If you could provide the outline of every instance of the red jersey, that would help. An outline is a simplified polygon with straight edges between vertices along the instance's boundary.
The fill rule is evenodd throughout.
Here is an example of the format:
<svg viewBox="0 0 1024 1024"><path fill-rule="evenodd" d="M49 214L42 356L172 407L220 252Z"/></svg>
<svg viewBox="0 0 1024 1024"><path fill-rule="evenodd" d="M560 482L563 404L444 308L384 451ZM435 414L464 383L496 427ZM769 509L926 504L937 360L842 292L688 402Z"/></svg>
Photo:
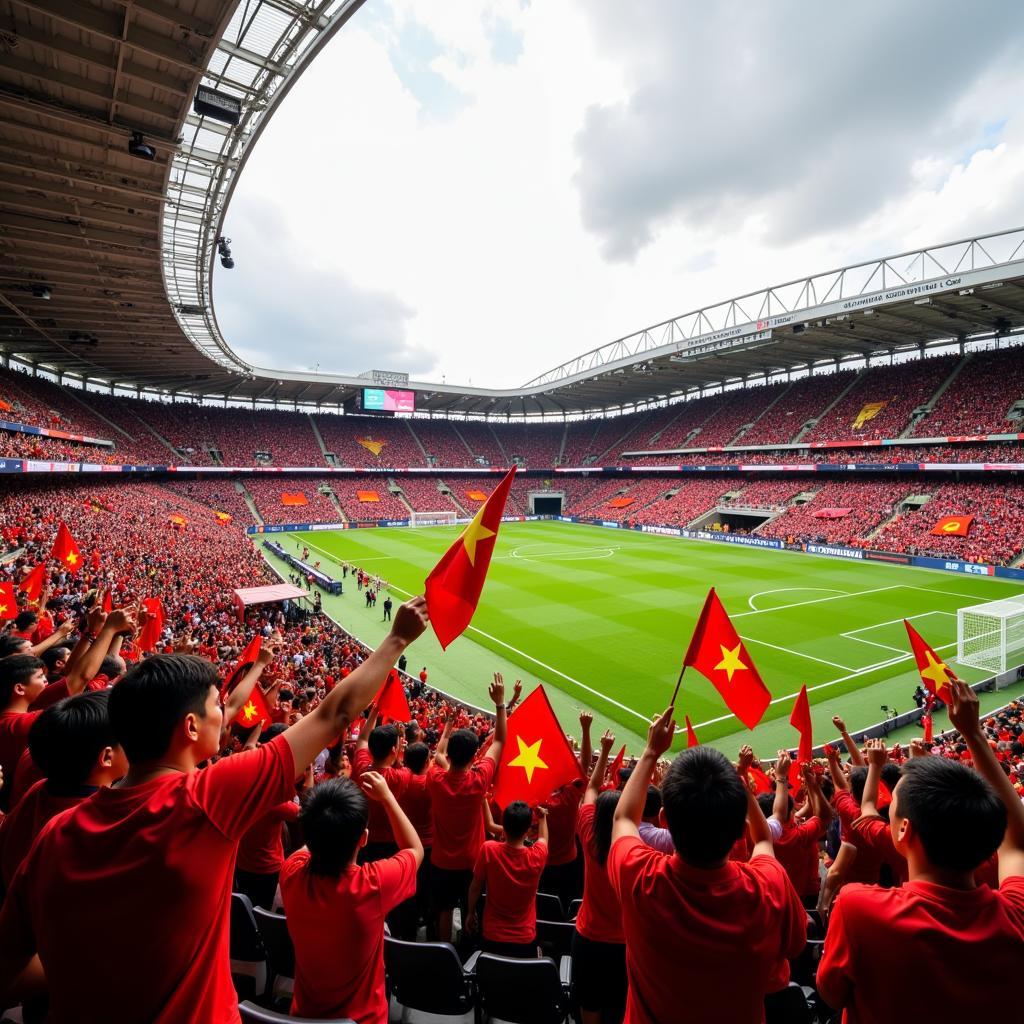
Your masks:
<svg viewBox="0 0 1024 1024"><path fill-rule="evenodd" d="M230 894L238 840L267 810L293 796L296 774L292 751L283 735L253 750L230 756L203 770L170 773L136 787L102 788L85 801L48 822L15 877L0 915L0 958L17 960L38 951L49 982L50 1020L88 1024L226 1024L240 1020L229 965ZM124 939L115 955L94 937L97 922Z"/></svg>
<svg viewBox="0 0 1024 1024"><path fill-rule="evenodd" d="M432 851L432 865L449 870L472 870L484 841L483 797L492 785L496 771L496 762L491 758L485 757L466 768L445 771L433 764L427 771L427 786L432 803L434 845Z"/></svg>
<svg viewBox="0 0 1024 1024"><path fill-rule="evenodd" d="M29 712L0 712L0 767L3 773L3 784L0 790L0 810L9 811L12 791L19 759L27 747L29 730L41 712L31 711Z"/></svg>
<svg viewBox="0 0 1024 1024"><path fill-rule="evenodd" d="M66 677L61 677L48 685L30 707L32 711L44 710L70 695ZM109 688L110 683L108 677L104 675L99 675L85 684L83 692L87 692Z"/></svg>
<svg viewBox="0 0 1024 1024"><path fill-rule="evenodd" d="M484 938L492 942L529 943L536 940L536 898L539 880L548 858L547 842L539 841L531 847L516 847L504 842L487 841L482 846L474 868L474 878L484 883L487 896L484 913L482 933Z"/></svg>
<svg viewBox="0 0 1024 1024"><path fill-rule="evenodd" d="M798 825L792 821L782 824L782 834L774 843L775 857L785 869L799 896L817 896L820 889L818 842L824 833L820 818L813 816Z"/></svg>
<svg viewBox="0 0 1024 1024"><path fill-rule="evenodd" d="M877 884L882 863L882 859L876 848L864 841L863 837L853 828L853 824L861 815L860 805L849 791L837 790L833 800L836 812L840 820L840 837L843 842L848 842L856 848L856 855L849 874L849 881L867 884Z"/></svg>
<svg viewBox="0 0 1024 1024"><path fill-rule="evenodd" d="M908 868L906 860L896 849L893 843L889 823L879 816L859 817L853 824L852 831L857 840L877 858L880 865L886 865L890 868L895 885L901 885L908 880ZM858 859L860 856L860 845L858 845Z"/></svg>
<svg viewBox="0 0 1024 1024"><path fill-rule="evenodd" d="M576 859L577 853L575 838L578 811L584 792L585 783L580 779L557 789L545 803L548 810L549 848L548 866L558 866L570 863Z"/></svg>
<svg viewBox="0 0 1024 1024"><path fill-rule="evenodd" d="M395 843L395 837L389 820L382 804L375 800L370 800L368 823L369 837L368 841L372 843ZM413 775L408 768L391 766L383 770L381 774L396 800L400 800ZM366 747L357 747L352 763L352 780L358 784L362 774L372 769L373 759Z"/></svg>
<svg viewBox="0 0 1024 1024"><path fill-rule="evenodd" d="M12 811L28 791L38 782L46 778L32 758L30 749L27 745L19 758L15 773L15 781L10 791L10 806Z"/></svg>
<svg viewBox="0 0 1024 1024"><path fill-rule="evenodd" d="M309 868L310 852L303 848L285 861L280 881L288 928L295 950L296 972L292 1014L307 1017L349 1017L358 1024L387 1024L388 1012L383 955L385 915L416 892L417 861L413 851L403 850L389 858L360 866L351 865L337 877L312 874Z"/></svg>
<svg viewBox="0 0 1024 1024"><path fill-rule="evenodd" d="M580 935L589 940L617 944L624 943L621 908L618 897L611 885L606 864L599 864L594 851L594 825L596 809L594 804L587 804L579 809L577 828L585 862L584 887L582 904L576 920L576 928Z"/></svg>
<svg viewBox="0 0 1024 1024"><path fill-rule="evenodd" d="M878 1024L926 1017L930 1024L962 1024L963 1020L994 1021L1010 1019L1012 1006L1019 1005L1019 972L1024 959L1024 876L1006 879L997 892L985 886L965 891L914 880L894 889L854 884L844 887L834 902L816 984L829 1005L845 1008L845 1024ZM912 969L916 984L907 985L906 968ZM922 1010L922 993L926 993L927 1009Z"/></svg>
<svg viewBox="0 0 1024 1024"><path fill-rule="evenodd" d="M720 868L700 869L686 864L678 854L666 855L650 849L638 837L624 837L613 843L608 861L609 878L620 901L626 945L629 988L625 1024L656 1023L680 1019L683 998L687 1024L762 1024L764 1011L763 1000L777 974L779 960L796 956L806 943L806 914L783 866L772 856L754 856L747 864L729 860Z"/></svg>
<svg viewBox="0 0 1024 1024"><path fill-rule="evenodd" d="M45 780L36 782L24 796L0 822L0 877L5 888L9 887L16 872L36 837L49 820L65 810L76 805L96 791L96 786L80 786L67 791L55 790Z"/></svg>
<svg viewBox="0 0 1024 1024"><path fill-rule="evenodd" d="M426 774L420 775L412 774L406 787L398 801L402 809L415 829L425 849L431 848L433 843L432 801L428 787Z"/></svg>
<svg viewBox="0 0 1024 1024"><path fill-rule="evenodd" d="M256 874L272 874L278 872L285 862L282 829L285 822L297 820L300 807L293 799L273 807L248 829L239 842L237 864L240 870Z"/></svg>

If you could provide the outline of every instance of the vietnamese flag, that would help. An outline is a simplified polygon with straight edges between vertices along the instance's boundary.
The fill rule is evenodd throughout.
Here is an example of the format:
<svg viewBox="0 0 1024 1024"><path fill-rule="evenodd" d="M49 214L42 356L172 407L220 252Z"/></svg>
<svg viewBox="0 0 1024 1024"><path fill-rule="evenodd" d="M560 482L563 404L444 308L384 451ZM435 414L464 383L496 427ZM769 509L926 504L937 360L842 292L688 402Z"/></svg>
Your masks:
<svg viewBox="0 0 1024 1024"><path fill-rule="evenodd" d="M430 573L425 582L425 592L431 624L443 650L469 626L476 610L484 584L510 488L516 472L515 464L480 508L471 522Z"/></svg>
<svg viewBox="0 0 1024 1024"><path fill-rule="evenodd" d="M18 607L13 583L9 582L4 582L0 584L0 621L7 621L12 620L17 617L19 611Z"/></svg>
<svg viewBox="0 0 1024 1024"><path fill-rule="evenodd" d="M693 667L714 685L733 714L750 729L755 728L771 701L771 697L715 591L711 588L697 623L683 663L684 667Z"/></svg>
<svg viewBox="0 0 1024 1024"><path fill-rule="evenodd" d="M957 515L942 517L931 530L931 535L967 536L974 517L973 515Z"/></svg>
<svg viewBox="0 0 1024 1024"><path fill-rule="evenodd" d="M238 666L250 663L254 663L260 654L262 649L262 637L258 633L250 641L240 654L237 663Z"/></svg>
<svg viewBox="0 0 1024 1024"><path fill-rule="evenodd" d="M112 595L110 590L106 590L103 594L101 607L103 612L107 614L111 613L113 609Z"/></svg>
<svg viewBox="0 0 1024 1024"><path fill-rule="evenodd" d="M699 746L700 744L692 725L689 716L685 716L685 721L687 733L687 748L691 748Z"/></svg>
<svg viewBox="0 0 1024 1024"><path fill-rule="evenodd" d="M161 601L157 598L145 598L142 603L145 613L145 621L141 629L137 643L141 651L149 652L154 650L162 634L164 625L164 614Z"/></svg>
<svg viewBox="0 0 1024 1024"><path fill-rule="evenodd" d="M266 726L271 720L270 709L262 692L257 684L254 688L249 698L234 718L233 723L245 728L252 728L261 722Z"/></svg>
<svg viewBox="0 0 1024 1024"><path fill-rule="evenodd" d="M502 809L515 800L522 800L533 806L544 801L558 788L581 777L579 763L551 707L543 687L539 685L523 702L509 719L507 739L502 752L493 799Z"/></svg>
<svg viewBox="0 0 1024 1024"><path fill-rule="evenodd" d="M607 770L607 776L610 780L611 784L614 788L618 788L619 774L623 766L626 752L626 745L624 744Z"/></svg>
<svg viewBox="0 0 1024 1024"><path fill-rule="evenodd" d="M765 772L758 768L751 766L748 770L748 777L754 781L755 789L757 794L772 792L775 790L775 785Z"/></svg>
<svg viewBox="0 0 1024 1024"><path fill-rule="evenodd" d="M73 572L81 570L82 557L78 547L66 525L61 521L51 556L63 563L66 568Z"/></svg>
<svg viewBox="0 0 1024 1024"><path fill-rule="evenodd" d="M955 678L954 674L909 622L906 618L904 622L921 679L927 690L948 705L952 704L952 691L948 680Z"/></svg>
<svg viewBox="0 0 1024 1024"><path fill-rule="evenodd" d="M387 720L395 722L407 723L413 718L400 677L393 668L374 700L377 708L378 718L382 724Z"/></svg>
<svg viewBox="0 0 1024 1024"><path fill-rule="evenodd" d="M804 684L796 699L790 718L790 723L800 734L800 738L797 756L791 765L790 776L790 782L794 788L798 788L802 780L800 769L801 765L813 761L812 726L806 684Z"/></svg>
<svg viewBox="0 0 1024 1024"><path fill-rule="evenodd" d="M215 511L214 515L221 524L222 525L226 525L232 521L232 516L227 513L219 511Z"/></svg>
<svg viewBox="0 0 1024 1024"><path fill-rule="evenodd" d="M41 563L33 568L19 583L18 589L26 594L28 601L35 602L40 599L46 577L45 569L45 565Z"/></svg>

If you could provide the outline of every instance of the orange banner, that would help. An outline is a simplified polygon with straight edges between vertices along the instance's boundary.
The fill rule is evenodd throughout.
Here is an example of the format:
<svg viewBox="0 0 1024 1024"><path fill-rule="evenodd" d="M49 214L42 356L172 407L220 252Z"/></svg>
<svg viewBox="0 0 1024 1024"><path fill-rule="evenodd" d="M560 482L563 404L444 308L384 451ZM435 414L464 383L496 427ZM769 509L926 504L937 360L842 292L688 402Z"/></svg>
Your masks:
<svg viewBox="0 0 1024 1024"><path fill-rule="evenodd" d="M961 516L950 516L944 517L938 521L931 531L932 535L967 536L974 517L973 515L963 515Z"/></svg>
<svg viewBox="0 0 1024 1024"><path fill-rule="evenodd" d="M303 492L282 492L281 497L282 505L289 506L304 506L308 504L308 500Z"/></svg>
<svg viewBox="0 0 1024 1024"><path fill-rule="evenodd" d="M357 499L361 502L380 502L380 497L378 491L368 491L360 490L356 492L357 494Z"/></svg>
<svg viewBox="0 0 1024 1024"><path fill-rule="evenodd" d="M607 503L608 506L614 508L624 508L634 503L636 499L629 497L619 497L611 499Z"/></svg>
<svg viewBox="0 0 1024 1024"><path fill-rule="evenodd" d="M487 496L484 492L476 489L472 490L467 490L465 493L470 500L482 502L486 500Z"/></svg>
<svg viewBox="0 0 1024 1024"><path fill-rule="evenodd" d="M386 441L377 441L367 438L358 438L358 443L369 451L375 456L379 456L381 451L386 445Z"/></svg>

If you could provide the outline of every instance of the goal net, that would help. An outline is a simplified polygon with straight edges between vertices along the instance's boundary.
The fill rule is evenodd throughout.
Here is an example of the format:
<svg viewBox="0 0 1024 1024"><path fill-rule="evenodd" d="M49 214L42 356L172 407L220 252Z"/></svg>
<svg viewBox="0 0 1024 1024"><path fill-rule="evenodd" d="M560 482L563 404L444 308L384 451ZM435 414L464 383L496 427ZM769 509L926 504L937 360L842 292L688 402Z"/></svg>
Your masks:
<svg viewBox="0 0 1024 1024"><path fill-rule="evenodd" d="M1024 600L1007 599L959 609L958 618L957 663L999 674L1024 661Z"/></svg>
<svg viewBox="0 0 1024 1024"><path fill-rule="evenodd" d="M448 525L455 525L457 513L453 510L448 511L440 511L422 512L412 511L410 518L410 526L415 527Z"/></svg>

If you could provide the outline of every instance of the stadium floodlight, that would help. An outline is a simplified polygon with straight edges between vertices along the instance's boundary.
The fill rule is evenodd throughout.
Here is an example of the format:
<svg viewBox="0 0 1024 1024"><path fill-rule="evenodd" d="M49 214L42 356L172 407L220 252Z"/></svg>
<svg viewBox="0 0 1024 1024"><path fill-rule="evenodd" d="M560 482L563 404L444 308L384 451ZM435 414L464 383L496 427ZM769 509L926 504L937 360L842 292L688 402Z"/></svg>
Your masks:
<svg viewBox="0 0 1024 1024"><path fill-rule="evenodd" d="M154 147L144 142L143 134L138 131L133 131L128 144L128 152L132 155L151 161L155 159L156 151Z"/></svg>
<svg viewBox="0 0 1024 1024"><path fill-rule="evenodd" d="M223 236L219 236L216 241L221 264L225 269L233 269L235 265L230 248L231 239L227 238Z"/></svg>
<svg viewBox="0 0 1024 1024"><path fill-rule="evenodd" d="M1024 600L1005 599L958 609L957 663L994 673L1002 673L1011 667L1024 661Z"/></svg>

